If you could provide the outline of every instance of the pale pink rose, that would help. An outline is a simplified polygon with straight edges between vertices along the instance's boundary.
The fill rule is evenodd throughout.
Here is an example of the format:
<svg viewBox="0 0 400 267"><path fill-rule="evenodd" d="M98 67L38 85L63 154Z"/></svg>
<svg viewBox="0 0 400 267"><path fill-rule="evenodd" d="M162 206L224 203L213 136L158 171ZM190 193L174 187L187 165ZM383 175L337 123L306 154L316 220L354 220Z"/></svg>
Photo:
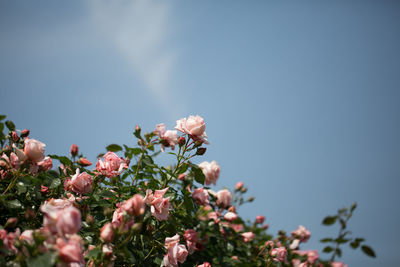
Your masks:
<svg viewBox="0 0 400 267"><path fill-rule="evenodd" d="M164 266L169 267L176 267L178 266L178 262L183 263L186 259L188 252L185 246L177 243L174 243L173 245L168 248L168 252L164 257L163 262Z"/></svg>
<svg viewBox="0 0 400 267"><path fill-rule="evenodd" d="M256 235L252 232L246 232L241 234L244 240L244 242L250 242L250 241L254 240L255 236Z"/></svg>
<svg viewBox="0 0 400 267"><path fill-rule="evenodd" d="M106 257L108 257L112 255L113 251L113 245L111 244L105 244L107 245L103 245L102 248L102 253L106 255Z"/></svg>
<svg viewBox="0 0 400 267"><path fill-rule="evenodd" d="M207 205L209 202L209 195L206 189L202 187L203 188L198 188L193 190L192 196L196 203L200 205Z"/></svg>
<svg viewBox="0 0 400 267"><path fill-rule="evenodd" d="M239 190L243 187L244 183L242 182L237 182L235 186L235 189L238 190Z"/></svg>
<svg viewBox="0 0 400 267"><path fill-rule="evenodd" d="M299 239L294 239L290 245L289 248L292 249L297 249L299 247L300 241Z"/></svg>
<svg viewBox="0 0 400 267"><path fill-rule="evenodd" d="M79 157L78 164L80 164L82 166L88 166L92 165L92 162L91 162L85 158L81 157L80 159Z"/></svg>
<svg viewBox="0 0 400 267"><path fill-rule="evenodd" d="M310 231L307 230L304 226L300 225L296 230L291 233L293 238L299 239L300 242L307 242L310 237Z"/></svg>
<svg viewBox="0 0 400 267"><path fill-rule="evenodd" d="M176 130L166 130L165 124L163 123L160 124L157 124L156 127L155 133L160 137L161 141L161 149L164 153L164 148L167 147L171 147L172 151L176 147L174 146L178 144L179 138Z"/></svg>
<svg viewBox="0 0 400 267"><path fill-rule="evenodd" d="M332 262L330 263L331 267L346 267L349 265L347 265L342 262Z"/></svg>
<svg viewBox="0 0 400 267"><path fill-rule="evenodd" d="M115 230L116 229L120 229L120 231L125 232L126 232L133 226L134 222L134 217L128 218L126 217L128 216L124 216L124 212L119 208L118 208L114 211L113 215L112 224Z"/></svg>
<svg viewBox="0 0 400 267"><path fill-rule="evenodd" d="M50 170L53 167L52 160L50 157L46 157L41 161L36 164L41 168L39 169L42 169L44 171Z"/></svg>
<svg viewBox="0 0 400 267"><path fill-rule="evenodd" d="M105 242L109 243L113 241L114 235L114 230L112 224L113 223L107 223L101 228L100 232L100 236Z"/></svg>
<svg viewBox="0 0 400 267"><path fill-rule="evenodd" d="M167 237L165 238L165 242L164 247L168 249L168 248L173 246L175 243L179 243L180 241L180 236L177 234L172 237Z"/></svg>
<svg viewBox="0 0 400 267"><path fill-rule="evenodd" d="M223 208L226 208L230 206L232 198L230 191L226 189L223 189L217 192L217 205L218 205Z"/></svg>
<svg viewBox="0 0 400 267"><path fill-rule="evenodd" d="M285 262L286 258L287 251L285 247L279 247L271 250L270 255L275 258L273 259L274 261Z"/></svg>
<svg viewBox="0 0 400 267"><path fill-rule="evenodd" d="M7 170L10 166L10 160L8 156L4 153L3 153L0 159L0 166L6 168Z"/></svg>
<svg viewBox="0 0 400 267"><path fill-rule="evenodd" d="M72 178L69 182L69 188L73 191L79 194L87 194L91 192L93 180L91 176L87 173L86 172L80 173L80 171L78 167L76 170L76 174L72 176Z"/></svg>
<svg viewBox="0 0 400 267"><path fill-rule="evenodd" d="M150 205L152 205L150 209L152 214L156 219L160 221L163 220L167 220L169 216L170 202L169 203L170 197L167 198L163 198L164 195L168 189L169 188L166 188L162 190L155 190L154 196L149 188L146 192L146 195L144 201Z"/></svg>
<svg viewBox="0 0 400 267"><path fill-rule="evenodd" d="M51 199L42 204L40 208L40 209L44 215L43 220L43 226L47 229L53 233L57 233L58 229L56 225L57 220L59 216L59 213L62 213L64 209L69 208L67 207L72 207L72 202L66 199Z"/></svg>
<svg viewBox="0 0 400 267"><path fill-rule="evenodd" d="M176 121L177 124L175 128L176 129L191 136L195 141L200 140L206 144L208 144L207 136L205 130L206 127L203 118L202 118L198 115L194 116L189 116L189 118L183 118L179 120Z"/></svg>
<svg viewBox="0 0 400 267"><path fill-rule="evenodd" d="M77 155L79 151L79 147L75 144L72 144L70 148L70 153L72 156L76 156Z"/></svg>
<svg viewBox="0 0 400 267"><path fill-rule="evenodd" d="M124 211L125 211L132 216L138 216L143 214L145 210L145 203L143 197L139 194L135 194L133 197L123 202L121 206L121 210Z"/></svg>
<svg viewBox="0 0 400 267"><path fill-rule="evenodd" d="M202 170L205 176L205 184L208 185L212 184L216 185L216 182L219 177L220 173L220 167L216 161L212 161L211 163L206 161L204 161L198 165Z"/></svg>
<svg viewBox="0 0 400 267"><path fill-rule="evenodd" d="M99 158L97 164L96 162L96 167L97 171L106 176L110 178L114 177L122 173L124 169L128 168L127 161L122 158L120 158L113 152L107 152L103 157L104 161Z"/></svg>
<svg viewBox="0 0 400 267"><path fill-rule="evenodd" d="M186 241L186 245L188 249L189 254L191 254L195 251L196 245L198 239L198 235L196 231L192 229L185 230L184 237Z"/></svg>
<svg viewBox="0 0 400 267"><path fill-rule="evenodd" d="M228 212L224 215L224 219L228 221L235 221L238 217L236 213L232 212Z"/></svg>
<svg viewBox="0 0 400 267"><path fill-rule="evenodd" d="M13 232L7 233L7 231L3 229L0 229L0 240L4 241L3 242L3 246L10 251L11 251L15 254L19 252L18 251L14 244L19 235L19 228L14 234Z"/></svg>
<svg viewBox="0 0 400 267"><path fill-rule="evenodd" d="M59 249L59 253L60 257L64 262L69 263L84 263L82 245L82 241L79 236L75 235L68 240L68 242L66 242L60 238L58 239L57 240L57 246Z"/></svg>
<svg viewBox="0 0 400 267"><path fill-rule="evenodd" d="M10 162L13 167L13 168L18 169L21 163L22 163L18 157L14 152L11 152L10 157Z"/></svg>
<svg viewBox="0 0 400 267"><path fill-rule="evenodd" d="M20 240L24 240L25 241L29 244L32 245L34 243L33 234L33 230L24 230L26 231L22 232L19 238Z"/></svg>
<svg viewBox="0 0 400 267"><path fill-rule="evenodd" d="M196 266L198 267L211 267L211 264L208 262L204 262L203 264L199 265Z"/></svg>
<svg viewBox="0 0 400 267"><path fill-rule="evenodd" d="M233 260L238 261L239 260L238 256L235 255L230 258Z"/></svg>
<svg viewBox="0 0 400 267"><path fill-rule="evenodd" d="M307 262L312 265L313 264L318 260L319 256L318 251L316 250L308 250L304 251L292 251L295 253L302 256L307 256Z"/></svg>
<svg viewBox="0 0 400 267"><path fill-rule="evenodd" d="M264 222L265 218L264 216L259 215L257 216L256 217L256 223L258 224L262 224Z"/></svg>
<svg viewBox="0 0 400 267"><path fill-rule="evenodd" d="M58 212L58 215L56 221L56 226L59 234L75 234L80 230L81 226L81 214L79 210L74 207L70 207L66 208L61 211Z"/></svg>
<svg viewBox="0 0 400 267"><path fill-rule="evenodd" d="M231 224L230 226L235 232L239 232L243 231L244 227L243 224Z"/></svg>
<svg viewBox="0 0 400 267"><path fill-rule="evenodd" d="M24 153L27 157L29 159L33 162L37 162L35 163L42 161L44 158L44 150L45 144L37 140L33 139L27 139L29 138L25 139Z"/></svg>

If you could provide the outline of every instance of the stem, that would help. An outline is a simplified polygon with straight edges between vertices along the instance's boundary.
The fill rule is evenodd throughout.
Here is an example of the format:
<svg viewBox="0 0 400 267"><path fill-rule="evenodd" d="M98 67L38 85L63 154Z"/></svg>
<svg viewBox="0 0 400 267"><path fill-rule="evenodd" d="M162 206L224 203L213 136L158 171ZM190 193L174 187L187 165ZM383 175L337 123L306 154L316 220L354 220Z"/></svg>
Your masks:
<svg viewBox="0 0 400 267"><path fill-rule="evenodd" d="M15 184L17 179L18 179L19 176L17 172L15 175L15 176L6 189L2 194L3 195L4 195L10 190L14 187Z"/></svg>
<svg viewBox="0 0 400 267"><path fill-rule="evenodd" d="M137 163L137 166L136 171L133 178L132 179L132 185L134 185L134 181L136 180L139 170L142 159L143 159L144 151L142 151L141 155Z"/></svg>

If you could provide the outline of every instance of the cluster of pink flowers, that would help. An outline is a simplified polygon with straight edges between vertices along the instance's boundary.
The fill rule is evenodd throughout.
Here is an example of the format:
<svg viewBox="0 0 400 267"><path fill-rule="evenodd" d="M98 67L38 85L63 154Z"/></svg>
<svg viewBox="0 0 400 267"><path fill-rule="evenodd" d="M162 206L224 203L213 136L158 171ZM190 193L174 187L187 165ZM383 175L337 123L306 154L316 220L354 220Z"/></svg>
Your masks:
<svg viewBox="0 0 400 267"><path fill-rule="evenodd" d="M130 161L119 157L113 152L107 152L103 157L103 161L99 158L96 164L96 168L99 173L106 176L106 177L111 178L116 176L122 173L124 169L127 169Z"/></svg>

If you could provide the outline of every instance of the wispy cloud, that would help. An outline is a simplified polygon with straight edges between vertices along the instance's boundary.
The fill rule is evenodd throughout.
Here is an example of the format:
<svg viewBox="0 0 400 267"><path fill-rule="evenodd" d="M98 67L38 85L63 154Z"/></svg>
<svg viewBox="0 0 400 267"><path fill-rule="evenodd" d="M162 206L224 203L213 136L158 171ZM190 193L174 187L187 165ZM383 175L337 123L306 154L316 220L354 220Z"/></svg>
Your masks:
<svg viewBox="0 0 400 267"><path fill-rule="evenodd" d="M122 55L127 58L136 74L141 78L145 86L159 101L159 103L171 103L170 83L170 79L174 70L174 65L175 53L168 45L167 38L171 28L169 18L170 9L167 1L153 1L149 0L137 1L106 1L92 0L89 5L90 12L96 27L111 40ZM176 116L176 111L170 109L171 116Z"/></svg>

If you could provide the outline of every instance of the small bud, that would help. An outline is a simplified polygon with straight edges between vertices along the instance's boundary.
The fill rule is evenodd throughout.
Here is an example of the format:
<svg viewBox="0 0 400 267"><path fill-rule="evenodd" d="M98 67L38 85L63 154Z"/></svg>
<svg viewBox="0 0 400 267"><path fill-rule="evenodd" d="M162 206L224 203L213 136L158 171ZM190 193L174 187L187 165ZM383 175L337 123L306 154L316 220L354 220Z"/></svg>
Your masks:
<svg viewBox="0 0 400 267"><path fill-rule="evenodd" d="M247 192L247 188L243 187L241 190L242 193L246 193Z"/></svg>
<svg viewBox="0 0 400 267"><path fill-rule="evenodd" d="M195 143L195 147L201 146L203 143L203 141L201 140L196 140Z"/></svg>
<svg viewBox="0 0 400 267"><path fill-rule="evenodd" d="M204 155L206 151L206 148L202 147L199 147L196 152L196 155Z"/></svg>
<svg viewBox="0 0 400 267"><path fill-rule="evenodd" d="M142 223L136 223L130 228L135 232L140 232L142 227Z"/></svg>
<svg viewBox="0 0 400 267"><path fill-rule="evenodd" d="M12 133L12 138L14 142L18 141L19 137L17 133L14 131Z"/></svg>
<svg viewBox="0 0 400 267"><path fill-rule="evenodd" d="M91 224L93 224L94 223L94 219L92 215L88 214L86 217L86 223Z"/></svg>
<svg viewBox="0 0 400 267"><path fill-rule="evenodd" d="M18 221L19 220L15 217L11 217L13 218L9 218L6 223L5 226L5 228L14 228L16 225Z"/></svg>
<svg viewBox="0 0 400 267"><path fill-rule="evenodd" d="M261 227L265 230L267 230L269 228L269 224L266 224Z"/></svg>
<svg viewBox="0 0 400 267"><path fill-rule="evenodd" d="M250 202L254 201L254 197L249 197L247 201Z"/></svg>
<svg viewBox="0 0 400 267"><path fill-rule="evenodd" d="M181 173L178 177L178 180L184 181L186 176L183 172L182 175Z"/></svg>
<svg viewBox="0 0 400 267"><path fill-rule="evenodd" d="M76 144L72 144L70 148L70 151L71 155L75 157L75 155L76 157L79 151L79 148Z"/></svg>
<svg viewBox="0 0 400 267"><path fill-rule="evenodd" d="M259 215L257 216L256 217L256 223L258 224L262 224L264 222L265 218L264 216Z"/></svg>
<svg viewBox="0 0 400 267"><path fill-rule="evenodd" d="M135 131L141 131L141 130L140 126L136 125L135 127Z"/></svg>
<svg viewBox="0 0 400 267"><path fill-rule="evenodd" d="M78 163L79 165L84 166L88 166L92 165L92 162L91 162L85 158L81 157L80 159L79 157Z"/></svg>
<svg viewBox="0 0 400 267"><path fill-rule="evenodd" d="M41 185L41 190L40 191L42 195L45 195L49 193L50 191L48 187Z"/></svg>
<svg viewBox="0 0 400 267"><path fill-rule="evenodd" d="M180 137L178 141L179 146L183 146L185 144L186 140L184 137Z"/></svg>
<svg viewBox="0 0 400 267"><path fill-rule="evenodd" d="M30 131L31 130L25 129L21 131L21 137L27 137L29 135Z"/></svg>
<svg viewBox="0 0 400 267"><path fill-rule="evenodd" d="M236 212L236 208L234 206L230 206L232 207L229 207L228 211L231 212L237 213Z"/></svg>
<svg viewBox="0 0 400 267"><path fill-rule="evenodd" d="M235 188L236 191L240 190L243 186L245 184L242 182L237 182Z"/></svg>

